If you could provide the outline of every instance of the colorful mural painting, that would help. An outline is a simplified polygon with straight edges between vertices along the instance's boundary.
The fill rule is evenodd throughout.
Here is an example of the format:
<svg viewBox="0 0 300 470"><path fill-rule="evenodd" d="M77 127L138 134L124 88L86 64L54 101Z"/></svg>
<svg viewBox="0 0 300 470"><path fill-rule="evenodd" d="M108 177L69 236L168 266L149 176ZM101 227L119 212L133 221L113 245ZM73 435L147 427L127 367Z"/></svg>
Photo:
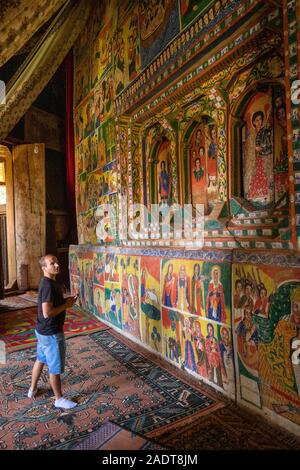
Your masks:
<svg viewBox="0 0 300 470"><path fill-rule="evenodd" d="M121 271L122 304L122 311L123 329L137 339L141 339L141 322L140 299L140 257L132 256L125 257L123 256L120 261Z"/></svg>
<svg viewBox="0 0 300 470"><path fill-rule="evenodd" d="M300 401L299 364L300 289L300 269L278 269L278 266L255 266L248 264L234 264L233 279L233 303L236 358L237 375L239 384L238 391L240 400L251 404L259 408L267 409L299 425L300 421L299 410Z"/></svg>
<svg viewBox="0 0 300 470"><path fill-rule="evenodd" d="M266 205L279 200L281 196L287 192L288 188L287 134L285 102L281 91L278 87L273 90L270 86L265 92L256 93L248 104L244 116L246 122L245 135L243 140L244 156L244 178L245 198L254 203L258 203L261 205Z"/></svg>
<svg viewBox="0 0 300 470"><path fill-rule="evenodd" d="M140 288L141 316L141 331L142 341L158 352L161 352L162 343L161 332L160 283L160 264L158 259L150 257L141 257L141 277Z"/></svg>
<svg viewBox="0 0 300 470"><path fill-rule="evenodd" d="M224 292L230 292L230 286L228 282L230 278L229 266L220 266L207 263L176 259L176 260L162 260L161 288L162 294L163 353L171 360L182 367L199 375L204 379L213 383L224 390L229 394L234 394L234 372L232 339L230 331L230 298L225 298ZM223 276L226 281L224 291L222 282Z"/></svg>
<svg viewBox="0 0 300 470"><path fill-rule="evenodd" d="M178 4L176 0L153 0L151 3L146 0L139 0L139 16L140 32L141 54L142 67L147 66L152 60L168 43L180 30Z"/></svg>
<svg viewBox="0 0 300 470"><path fill-rule="evenodd" d="M95 10L74 49L74 117L76 168L76 206L79 244L70 249L70 275L72 292L79 292L82 307L122 333L230 397L294 431L299 424L299 297L300 261L295 253L299 248L300 198L299 115L296 104L291 105L292 81L297 79L296 17L299 13L293 0L285 0L282 12L279 3L250 0L183 0L123 1L107 0L95 3ZM171 214L171 239L164 239L159 220L153 230L134 238L128 233L128 225L142 215L134 203L150 207L158 203L161 209L172 204L191 204L190 236L174 233L174 210ZM197 238L197 204L204 206L203 243L200 250ZM122 196L129 198L122 207Z"/></svg>

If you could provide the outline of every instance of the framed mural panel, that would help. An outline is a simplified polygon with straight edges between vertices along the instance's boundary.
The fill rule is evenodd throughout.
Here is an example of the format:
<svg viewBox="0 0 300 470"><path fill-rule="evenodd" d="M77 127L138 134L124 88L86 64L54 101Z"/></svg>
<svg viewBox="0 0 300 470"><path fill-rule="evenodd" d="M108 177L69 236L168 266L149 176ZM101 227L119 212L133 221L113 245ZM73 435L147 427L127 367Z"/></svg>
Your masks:
<svg viewBox="0 0 300 470"><path fill-rule="evenodd" d="M140 0L139 5L140 42L141 46L141 59L143 68L147 66L154 58L169 42L172 39L179 33L180 28L178 2L175 0L166 0L162 2L159 0L154 0L151 4L146 0Z"/></svg>
<svg viewBox="0 0 300 470"><path fill-rule="evenodd" d="M122 256L120 261L121 271L122 306L122 314L123 330L137 339L141 340L141 327L140 294L140 257L134 256Z"/></svg>
<svg viewBox="0 0 300 470"><path fill-rule="evenodd" d="M234 340L236 351L236 366L238 386L238 396L240 401L264 410L276 420L283 418L299 426L300 422L299 414L300 374L299 342L300 320L300 270L289 268L279 270L277 265L272 266L245 264L233 264L233 306Z"/></svg>
<svg viewBox="0 0 300 470"><path fill-rule="evenodd" d="M156 351L160 353L162 348L161 333L161 318L160 295L160 263L159 259L151 257L143 256L141 259L141 284L140 282L141 292L140 296L141 302L141 331L142 341Z"/></svg>

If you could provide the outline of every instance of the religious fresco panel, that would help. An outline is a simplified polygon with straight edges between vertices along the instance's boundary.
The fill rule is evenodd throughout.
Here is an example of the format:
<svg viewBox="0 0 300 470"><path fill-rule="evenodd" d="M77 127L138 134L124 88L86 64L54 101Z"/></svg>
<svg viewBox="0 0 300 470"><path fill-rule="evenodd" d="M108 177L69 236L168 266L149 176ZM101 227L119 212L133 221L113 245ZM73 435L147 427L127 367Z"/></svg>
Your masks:
<svg viewBox="0 0 300 470"><path fill-rule="evenodd" d="M79 105L80 102L87 96L90 91L90 61L88 57L87 59L80 64L77 68L74 73L74 86L75 106Z"/></svg>
<svg viewBox="0 0 300 470"><path fill-rule="evenodd" d="M98 245L120 245L118 235L111 230L118 223L118 196L128 194L130 202L179 202L204 203L208 215L220 207L218 220L206 220L209 236L207 247L235 247L238 242L250 247L267 247L253 236L250 242L239 241L246 229L230 233L224 202L232 196L232 181L228 182L228 169L237 171L232 179L238 180L235 196L240 196L246 209L252 204L265 210L283 200L289 184L286 122L289 118L286 108L284 84L284 61L280 54L281 38L272 37L272 51L266 42L246 49L245 44L267 29L273 16L274 30L280 26L280 15L275 5L270 13L227 41L222 36L254 6L253 2L233 0L215 1L156 0L135 2L107 0L97 4L94 15L75 46L74 105L76 160L76 195L79 243L91 245L70 251L70 276L72 293L80 292L80 304L83 308L166 358L174 364L233 398L237 387L239 401L252 407L276 421L299 425L299 350L300 268L265 266L273 252L262 258L258 256L256 264L231 263L223 249L197 252L183 248L162 250L148 241L148 249L139 248L132 257L129 249L116 248L117 254L108 253ZM298 110L292 109L295 149L299 141ZM99 206L112 203L114 214L107 213L101 226ZM213 41L216 47L203 61L198 53ZM239 130L228 145L231 135L226 124L234 125L237 117ZM184 62L192 66L177 79L173 76ZM276 239L270 241L275 250L283 247ZM296 208L300 208L300 191L296 188ZM252 221L263 222L253 211ZM227 150L234 157L229 167ZM232 49L237 59L229 60ZM300 161L295 150L294 163ZM228 245L222 239L232 237ZM220 68L213 73L214 63ZM209 68L209 77L202 78ZM234 139L238 134L241 146ZM257 235L260 229L250 231Z"/></svg>
<svg viewBox="0 0 300 470"><path fill-rule="evenodd" d="M195 208L197 204L203 204L205 213L208 213L208 203L213 202L219 199L218 188L218 130L217 125L213 123L210 119L203 117L202 124L198 125L193 132L188 142L189 158L189 175L187 178L189 183L191 195L189 199Z"/></svg>
<svg viewBox="0 0 300 470"><path fill-rule="evenodd" d="M151 257L141 257L141 268L140 266L141 273L140 290L141 310L141 331L142 341L157 352L161 352L162 345L161 330L161 314L160 291L160 263L159 259Z"/></svg>
<svg viewBox="0 0 300 470"><path fill-rule="evenodd" d="M102 28L93 44L92 49L92 56L91 87L93 88L101 79L109 69L112 65L112 23L113 21L111 17L107 24Z"/></svg>
<svg viewBox="0 0 300 470"><path fill-rule="evenodd" d="M182 314L177 311L168 308L162 307L162 325L163 347L163 354L176 365L186 370L194 373L212 385L214 385L230 396L234 397L235 389L234 360L231 333L231 328L200 317L196 317L189 314Z"/></svg>
<svg viewBox="0 0 300 470"><path fill-rule="evenodd" d="M267 206L278 201L285 194L288 189L287 131L286 124L286 113L285 102L283 92L280 87L273 88L270 86L264 91L258 92L252 97L247 106L244 115L245 126L243 130L243 147L244 187L245 197L248 201L261 206Z"/></svg>
<svg viewBox="0 0 300 470"><path fill-rule="evenodd" d="M102 312L103 310L103 319L117 327L122 329L122 302L120 280L120 257L111 253L102 253L101 264L101 280L104 285L104 302Z"/></svg>
<svg viewBox="0 0 300 470"><path fill-rule="evenodd" d="M123 330L137 339L141 340L141 326L140 285L140 257L134 256L122 256L120 261L121 277L122 314Z"/></svg>
<svg viewBox="0 0 300 470"><path fill-rule="evenodd" d="M116 327L122 330L122 315L121 290L119 284L115 284L111 282L105 282L105 314L104 319Z"/></svg>
<svg viewBox="0 0 300 470"><path fill-rule="evenodd" d="M239 400L243 403L252 405L259 409L267 410L275 419L280 417L299 425L300 421L299 409L300 401L300 284L300 270L289 268L283 270L275 266L256 266L244 264L233 264L233 305L234 343L236 351L236 366L238 381L238 390Z"/></svg>
<svg viewBox="0 0 300 470"><path fill-rule="evenodd" d="M84 253L84 255L82 258L82 274L80 288L80 304L84 310L88 311L93 312L94 303L93 280L94 273L93 264L93 252Z"/></svg>
<svg viewBox="0 0 300 470"><path fill-rule="evenodd" d="M104 287L105 279L105 265L106 267L105 261L105 257L104 253L94 253L93 262L94 276L93 281L94 285L98 285L99 286Z"/></svg>
<svg viewBox="0 0 300 470"><path fill-rule="evenodd" d="M180 366L199 375L206 380L221 388L230 395L234 396L234 377L233 354L230 321L230 299L227 295L230 291L230 271L229 266L184 260L162 260L161 290L162 296L163 354Z"/></svg>
<svg viewBox="0 0 300 470"><path fill-rule="evenodd" d="M139 14L140 34L141 54L142 68L146 67L154 58L168 43L180 31L178 1L174 0L167 0L163 1L159 0L153 0L151 3L146 0L139 0Z"/></svg>
<svg viewBox="0 0 300 470"><path fill-rule="evenodd" d="M162 302L163 306L168 307L183 313L189 313L198 317L203 317L224 324L230 325L230 267L226 265L221 266L217 264L191 261L191 260L177 260L162 260L161 276Z"/></svg>

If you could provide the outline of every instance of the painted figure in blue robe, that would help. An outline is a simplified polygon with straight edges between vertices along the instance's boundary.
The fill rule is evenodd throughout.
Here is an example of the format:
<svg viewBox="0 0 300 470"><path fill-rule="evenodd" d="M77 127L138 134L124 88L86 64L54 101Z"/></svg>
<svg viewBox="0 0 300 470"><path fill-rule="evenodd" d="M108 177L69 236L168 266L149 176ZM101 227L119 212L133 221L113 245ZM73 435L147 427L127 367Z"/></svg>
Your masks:
<svg viewBox="0 0 300 470"><path fill-rule="evenodd" d="M159 177L159 195L160 193L161 202L167 202L170 197L171 191L171 183L170 176L168 173L167 174L165 161L161 161L161 171Z"/></svg>
<svg viewBox="0 0 300 470"><path fill-rule="evenodd" d="M197 372L194 349L193 348L193 332L191 326L190 319L187 317L184 318L183 334L183 338L185 342L185 346L184 351L185 351L184 362L184 367L189 369L195 372Z"/></svg>

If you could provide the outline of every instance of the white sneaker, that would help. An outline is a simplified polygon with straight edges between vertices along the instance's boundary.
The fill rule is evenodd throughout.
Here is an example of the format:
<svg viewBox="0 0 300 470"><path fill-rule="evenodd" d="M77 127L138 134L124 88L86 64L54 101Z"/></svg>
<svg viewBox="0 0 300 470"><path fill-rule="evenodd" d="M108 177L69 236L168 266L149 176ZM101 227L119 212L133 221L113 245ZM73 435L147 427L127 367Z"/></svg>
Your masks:
<svg viewBox="0 0 300 470"><path fill-rule="evenodd" d="M59 398L61 399L55 400L55 407L60 408L69 409L73 408L77 406L77 403L74 402L67 399L63 397Z"/></svg>
<svg viewBox="0 0 300 470"><path fill-rule="evenodd" d="M38 390L37 389L33 391L32 392L31 386L28 391L28 395L27 393L28 398L35 398L37 394Z"/></svg>

